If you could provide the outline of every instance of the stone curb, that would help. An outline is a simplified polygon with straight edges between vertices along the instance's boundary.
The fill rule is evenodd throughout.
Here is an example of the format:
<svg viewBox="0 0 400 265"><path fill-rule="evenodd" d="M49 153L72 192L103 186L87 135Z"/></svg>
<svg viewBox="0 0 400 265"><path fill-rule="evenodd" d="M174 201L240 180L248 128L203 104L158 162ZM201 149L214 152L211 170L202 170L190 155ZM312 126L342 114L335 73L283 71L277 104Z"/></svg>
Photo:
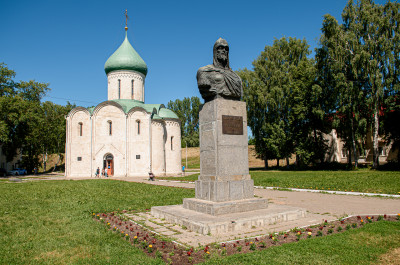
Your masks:
<svg viewBox="0 0 400 265"><path fill-rule="evenodd" d="M303 189L295 188L284 188L280 187L260 186L254 186L254 188L259 189L278 190L283 189L281 190L295 191L304 192L325 193L341 195L345 195L364 196L377 196L393 198L400 198L400 195L388 194L373 193L353 192L338 191L326 190ZM195 182L178 181L172 180L158 180L156 181L163 182L184 183L195 184Z"/></svg>
<svg viewBox="0 0 400 265"><path fill-rule="evenodd" d="M256 236L246 237L239 240L253 239L259 237L265 236L268 234L261 234ZM352 217L359 216L357 215L349 215L349 216L332 220L329 221L333 221L344 220L351 218ZM315 223L315 224L306 225L306 226L297 227L295 228L302 229L303 229L317 225L321 224L319 223ZM234 242L238 239L235 239L233 240L218 242L219 244L224 243L229 243ZM378 216L383 214L359 214L362 215L371 216L378 215ZM397 216L397 214L385 214L388 216ZM293 229L287 229L289 230L281 231L280 232L289 232ZM279 234L279 232L276 232L273 234Z"/></svg>
<svg viewBox="0 0 400 265"><path fill-rule="evenodd" d="M343 195L365 196L377 196L395 198L400 198L400 195L388 194L371 193L355 192L336 191L328 190L317 190L309 189L289 188L273 187L261 186L255 186L255 188L260 189L279 190L279 189L291 191L307 192L322 193L336 194Z"/></svg>

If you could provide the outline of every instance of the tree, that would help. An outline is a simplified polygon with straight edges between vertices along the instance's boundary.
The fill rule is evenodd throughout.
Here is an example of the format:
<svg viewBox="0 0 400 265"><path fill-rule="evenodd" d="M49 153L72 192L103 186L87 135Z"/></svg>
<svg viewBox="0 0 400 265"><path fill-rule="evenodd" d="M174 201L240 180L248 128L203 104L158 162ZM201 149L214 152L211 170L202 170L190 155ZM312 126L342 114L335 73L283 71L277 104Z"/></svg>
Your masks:
<svg viewBox="0 0 400 265"><path fill-rule="evenodd" d="M313 60L306 58L310 54L308 42L292 38L283 38L275 40L272 46L266 46L264 51L253 63L253 70L244 69L237 72L243 81L244 98L247 104L248 124L254 134L256 154L265 161L265 166L268 167L267 159L278 159L287 158L295 151L301 155L301 159L307 163L321 152L314 152L310 157L304 155L316 146L304 144L310 137L318 138L317 132L311 137L310 130L317 131L321 120L323 116L318 101L320 88L315 83L315 70ZM322 142L318 139L318 143Z"/></svg>
<svg viewBox="0 0 400 265"><path fill-rule="evenodd" d="M16 82L12 79L14 78L16 73L12 70L7 67L5 63L0 63L0 96L6 96L13 95L15 92Z"/></svg>
<svg viewBox="0 0 400 265"><path fill-rule="evenodd" d="M200 98L193 96L195 97L187 98L186 97L182 100L178 99L174 101L169 101L167 107L175 112L178 116L181 122L182 147L186 145L190 147L195 147L199 146L199 120Z"/></svg>
<svg viewBox="0 0 400 265"><path fill-rule="evenodd" d="M363 83L359 81L360 77L360 65L355 58L358 53L359 47L355 42L352 34L345 31L332 16L326 15L323 23L322 34L320 41L321 47L316 50L316 55L318 75L321 86L326 88L332 94L327 98L331 101L330 110L335 113L332 115L333 123L333 127L337 129L338 134L344 141L349 151L348 159L350 166L352 162L351 153L356 167L358 166L358 144L361 137L365 136L366 126L366 120L363 111L365 108L365 92L362 88Z"/></svg>
<svg viewBox="0 0 400 265"><path fill-rule="evenodd" d="M59 154L59 160L61 160L61 153L65 148L65 120L64 116L75 106L68 103L67 106L62 106L49 102L41 103L41 99L49 90L49 84L41 83L31 80L27 82L23 81L17 82L12 79L15 77L15 72L7 68L5 64L1 62L0 67L0 138L3 151L6 156L7 161L11 161L15 156L18 150L23 150L23 155L22 164L30 173L33 168L38 166L39 160L39 155L43 152L47 151Z"/></svg>
<svg viewBox="0 0 400 265"><path fill-rule="evenodd" d="M351 142L355 161L357 161L355 146L360 135L365 135L365 128L368 124L372 124L373 140L373 167L376 168L379 164L379 154L378 137L380 124L379 119L381 109L386 97L395 94L399 89L400 43L400 24L399 3L388 2L384 5L378 5L370 0L362 0L355 3L350 0L344 9L342 15L344 25L338 25L335 19L329 15L325 17L323 25L323 33L321 40L320 58L326 56L322 61L326 69L322 72L330 74L332 78L326 79L329 84L337 89L338 101L337 110L344 113L337 113L343 116L346 122L340 124L344 128L342 132L345 136L346 142ZM351 128L346 132L345 128Z"/></svg>

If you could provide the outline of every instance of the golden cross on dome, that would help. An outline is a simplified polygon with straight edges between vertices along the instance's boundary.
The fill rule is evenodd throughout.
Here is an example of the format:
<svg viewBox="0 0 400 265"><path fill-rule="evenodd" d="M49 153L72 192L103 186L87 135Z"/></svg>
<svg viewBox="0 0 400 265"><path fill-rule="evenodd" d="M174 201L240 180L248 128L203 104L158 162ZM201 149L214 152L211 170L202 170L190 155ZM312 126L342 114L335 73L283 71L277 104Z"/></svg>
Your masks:
<svg viewBox="0 0 400 265"><path fill-rule="evenodd" d="M127 9L125 11L126 23L125 30L127 30L128 29L127 24L128 18L129 20Z"/></svg>

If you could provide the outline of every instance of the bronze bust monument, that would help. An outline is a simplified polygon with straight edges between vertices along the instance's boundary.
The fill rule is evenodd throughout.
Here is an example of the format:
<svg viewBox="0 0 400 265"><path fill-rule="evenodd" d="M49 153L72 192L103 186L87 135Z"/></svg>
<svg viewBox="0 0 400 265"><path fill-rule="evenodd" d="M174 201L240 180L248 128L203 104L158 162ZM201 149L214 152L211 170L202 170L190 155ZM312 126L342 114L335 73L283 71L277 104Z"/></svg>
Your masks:
<svg viewBox="0 0 400 265"><path fill-rule="evenodd" d="M233 71L231 69L229 65L229 47L227 41L221 38L219 38L215 43L213 49L213 64L199 68L197 75L198 88L205 102L207 102L220 97L233 100L240 100L243 94L242 87L242 82L239 76Z"/></svg>

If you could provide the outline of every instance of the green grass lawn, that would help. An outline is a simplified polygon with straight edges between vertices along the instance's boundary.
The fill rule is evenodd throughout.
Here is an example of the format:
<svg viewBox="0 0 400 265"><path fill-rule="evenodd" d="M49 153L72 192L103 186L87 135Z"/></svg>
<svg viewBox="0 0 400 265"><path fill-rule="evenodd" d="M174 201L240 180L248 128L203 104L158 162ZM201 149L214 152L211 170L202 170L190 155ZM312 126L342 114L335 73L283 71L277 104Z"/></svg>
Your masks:
<svg viewBox="0 0 400 265"><path fill-rule="evenodd" d="M278 247L274 247L261 251L245 254L237 254L227 257L218 257L211 260L205 264L305 264L377 264L379 260L380 255L387 253L389 249L395 249L400 247L400 222L392 222L380 221L382 222L370 224L362 228L324 237L304 240L294 243L286 244ZM398 260L392 260L392 262L398 262Z"/></svg>
<svg viewBox="0 0 400 265"><path fill-rule="evenodd" d="M251 175L254 180L255 185L260 186L271 186L287 188L297 188L316 189L346 191L351 191L394 194L400 194L400 172L392 171L377 171L365 169L352 171L252 171Z"/></svg>
<svg viewBox="0 0 400 265"><path fill-rule="evenodd" d="M162 260L155 260L143 254L141 250L133 247L119 236L106 230L105 226L91 219L92 212L108 212L119 209L131 209L145 210L154 205L177 204L182 203L182 197L194 197L194 190L169 188L165 187L118 181L99 180L91 181L70 181L43 181L23 183L0 183L0 264L30 264L34 263L47 264L63 264L67 263L82 264L133 264L158 264L162 264Z"/></svg>
<svg viewBox="0 0 400 265"><path fill-rule="evenodd" d="M287 188L293 188L316 189L325 190L350 191L395 194L400 194L400 172L396 171L377 171L366 169L359 169L361 170L350 171L250 171L251 176L256 186L269 186ZM198 174L185 177L168 177L163 179L187 181L194 181L198 179Z"/></svg>
<svg viewBox="0 0 400 265"><path fill-rule="evenodd" d="M200 161L199 157L188 157L187 162L187 168L192 169L199 169L200 167ZM181 163L186 166L186 158L182 158Z"/></svg>
<svg viewBox="0 0 400 265"><path fill-rule="evenodd" d="M131 245L117 234L107 230L104 225L92 220L92 212L108 212L119 209L131 209L144 210L156 205L177 204L182 203L182 198L194 196L194 190L151 185L111 180L99 180L63 181L59 180L18 183L0 182L0 264L163 264L162 260L150 258L139 249ZM374 263L380 255L400 246L400 222L389 223L382 221L377 223L370 224L360 229L318 239L306 240L248 254L214 259L208 264L280 264L351 264L358 263L363 264Z"/></svg>

